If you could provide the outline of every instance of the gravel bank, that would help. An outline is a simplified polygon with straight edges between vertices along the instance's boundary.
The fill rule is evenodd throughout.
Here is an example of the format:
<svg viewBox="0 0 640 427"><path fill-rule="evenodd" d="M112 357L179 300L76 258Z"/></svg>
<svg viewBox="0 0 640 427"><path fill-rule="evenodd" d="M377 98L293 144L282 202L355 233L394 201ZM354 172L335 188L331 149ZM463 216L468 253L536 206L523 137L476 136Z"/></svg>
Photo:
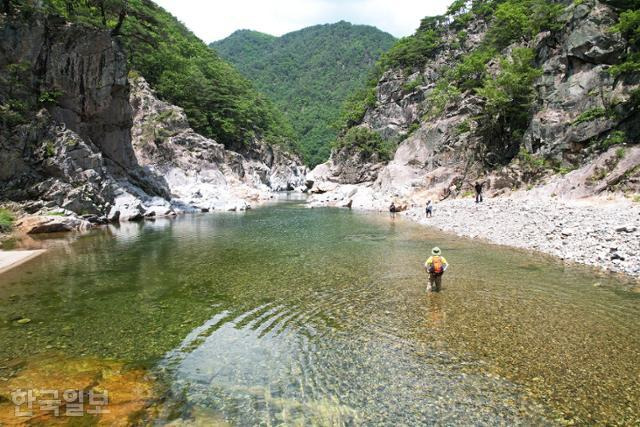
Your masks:
<svg viewBox="0 0 640 427"><path fill-rule="evenodd" d="M476 204L473 199L457 199L436 204L433 218L426 219L422 208L415 208L405 213L408 217L426 225L467 237L485 239L494 243L539 251L553 255L565 260L601 267L611 271L621 272L640 278L640 205L624 201L613 202L593 201L564 201L552 198L505 197L488 199L484 203Z"/></svg>

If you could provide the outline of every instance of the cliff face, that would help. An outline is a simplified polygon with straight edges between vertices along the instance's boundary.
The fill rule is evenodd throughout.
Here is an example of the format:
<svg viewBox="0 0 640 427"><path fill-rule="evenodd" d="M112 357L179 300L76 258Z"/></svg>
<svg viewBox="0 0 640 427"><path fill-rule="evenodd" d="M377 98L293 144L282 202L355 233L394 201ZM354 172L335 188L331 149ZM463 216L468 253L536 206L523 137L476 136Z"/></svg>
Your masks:
<svg viewBox="0 0 640 427"><path fill-rule="evenodd" d="M296 158L278 149L255 140L242 155L225 149L223 145L194 132L190 127L182 109L158 99L143 77L132 79L131 104L134 109L134 122L132 130L134 151L141 165L145 166L153 175L162 176L168 186L173 197L182 203L202 209L245 209L248 201L257 201L272 192L300 189L304 186L304 178L307 171Z"/></svg>
<svg viewBox="0 0 640 427"><path fill-rule="evenodd" d="M131 110L128 101L127 63L123 52L109 33L77 25L65 25L65 21L37 16L29 21L6 21L2 27L2 53L0 60L3 68L21 63L25 67L19 76L24 95L42 98L39 106L45 106L54 121L61 123L84 139L91 140L109 160L124 167L128 167L135 163L128 130L131 126ZM52 97L51 102L43 100L46 93ZM5 97L11 88L4 87Z"/></svg>
<svg viewBox="0 0 640 427"><path fill-rule="evenodd" d="M31 20L12 20L4 17L0 30L0 67L1 71L0 98L3 108L3 118L0 130L0 189L1 199L23 202L29 211L59 207L77 212L97 214L108 209L117 185L116 180L134 178L139 172L131 144L129 129L132 123L132 111L128 101L128 83L126 79L126 59L116 42L112 40L108 33L81 26L69 26L62 20L36 15ZM167 194L162 187L150 188L152 194Z"/></svg>
<svg viewBox="0 0 640 427"><path fill-rule="evenodd" d="M225 150L223 146L192 132L181 109L156 99L142 78L137 80L133 92L129 83L126 58L119 44L107 31L65 22L59 18L34 15L30 20L12 20L0 16L0 164L0 201L19 201L29 212L48 211L60 208L80 214L107 215L114 221L200 209L244 209L248 202L270 197L271 192L302 187L306 171L295 157L258 142L249 143L245 155Z"/></svg>
<svg viewBox="0 0 640 427"><path fill-rule="evenodd" d="M376 105L368 109L359 126L371 129L387 139L399 141L393 159L386 163L361 160L357 149L345 148L333 154L331 160L315 169L308 177L308 184L315 193L330 193L315 197L319 203L351 203L355 206L383 208L395 197L419 205L429 198L443 198L451 188L470 190L470 184L477 179L487 179L490 192L496 194L526 186L562 181L572 190L566 196L579 197L610 191L638 191L639 185L637 152L630 144L635 144L640 133L638 112L628 104L640 81L640 76L615 77L607 70L624 56L627 44L620 34L611 29L618 17L612 7L595 0L588 0L566 7L559 18L559 30L540 33L529 42L509 45L502 53L507 57L518 47L531 48L534 54L534 66L542 71L534 83L532 108L522 141L509 148L507 163L486 148L491 142L477 134L475 120L485 109L485 100L471 89L448 101L435 115L429 109L443 77L484 42L490 24L482 19L472 20L464 29L466 41L459 43L459 30L447 29L444 34L442 47L422 69L409 75L403 70L391 69L386 71L376 86ZM611 164L597 174L588 175L595 164L605 164L621 146L625 152L624 170L619 172L626 178L617 180L615 188L605 183L619 163ZM545 165L533 172L526 159L544 159ZM486 66L495 79L501 64L492 59ZM594 141L608 141L616 148L601 150ZM623 130L626 135L626 141L614 141ZM576 169L564 176L557 173ZM526 152L525 159L517 154Z"/></svg>

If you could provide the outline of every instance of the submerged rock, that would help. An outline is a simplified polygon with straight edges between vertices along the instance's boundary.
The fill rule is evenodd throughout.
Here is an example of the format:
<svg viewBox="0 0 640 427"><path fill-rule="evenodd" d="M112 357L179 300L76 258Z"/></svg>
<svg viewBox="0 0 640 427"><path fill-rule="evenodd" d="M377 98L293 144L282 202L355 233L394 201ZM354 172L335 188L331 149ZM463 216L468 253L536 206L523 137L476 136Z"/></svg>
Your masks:
<svg viewBox="0 0 640 427"><path fill-rule="evenodd" d="M14 425L47 424L62 420L68 422L70 418L66 415L72 404L76 414L85 415L82 420L91 419L93 424L104 425L128 425L133 418L144 419L145 414L154 398L154 384L145 370L125 367L124 363L90 358L74 358L52 354L27 361L16 375L0 383L0 425ZM36 402L33 406L33 414L23 417L16 417L12 394L17 390L32 390ZM46 390L58 393L59 405L52 404L58 408L59 415L57 418L53 410L43 410L42 399L51 399L51 393L43 394ZM102 413L94 412L97 406L103 409ZM23 405L20 409L25 411L27 406Z"/></svg>

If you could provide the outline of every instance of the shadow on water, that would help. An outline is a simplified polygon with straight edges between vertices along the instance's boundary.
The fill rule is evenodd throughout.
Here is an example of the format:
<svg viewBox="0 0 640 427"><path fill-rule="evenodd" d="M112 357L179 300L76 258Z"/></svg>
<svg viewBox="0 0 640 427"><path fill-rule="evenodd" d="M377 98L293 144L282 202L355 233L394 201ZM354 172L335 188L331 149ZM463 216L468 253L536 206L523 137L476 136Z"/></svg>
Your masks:
<svg viewBox="0 0 640 427"><path fill-rule="evenodd" d="M175 418L226 421L239 425L262 423L359 423L552 424L569 421L588 423L634 423L640 415L640 295L628 292L620 279L587 268L566 266L545 256L460 239L385 216L330 209L307 209L295 203L283 203L249 212L188 216L176 219L110 227L53 248L48 253L0 277L0 377L15 382L29 373L30 362L54 352L74 359L116 360L134 369L147 368L169 391L156 416L165 421ZM443 293L426 296L422 265L432 245L439 245L452 266L445 277ZM19 325L19 318L29 318L31 322Z"/></svg>

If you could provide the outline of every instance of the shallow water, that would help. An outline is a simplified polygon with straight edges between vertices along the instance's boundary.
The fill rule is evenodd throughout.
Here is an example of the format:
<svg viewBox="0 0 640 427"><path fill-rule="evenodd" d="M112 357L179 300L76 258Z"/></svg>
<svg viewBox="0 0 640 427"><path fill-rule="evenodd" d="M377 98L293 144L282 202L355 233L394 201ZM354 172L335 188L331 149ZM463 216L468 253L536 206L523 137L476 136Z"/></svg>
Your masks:
<svg viewBox="0 0 640 427"><path fill-rule="evenodd" d="M58 357L113 359L150 370L168 390L159 410L160 423L176 418L221 421L239 425L280 423L355 424L481 424L640 423L640 295L629 291L624 279L581 267L568 267L548 257L457 238L385 216L330 209L308 209L296 203L284 203L240 214L207 214L112 227L57 246L41 257L0 277L0 377L20 376L15 360L41 358L53 353ZM440 246L452 266L445 276L443 293L427 296L421 264L434 244ZM11 319L30 317L31 323L21 325Z"/></svg>

